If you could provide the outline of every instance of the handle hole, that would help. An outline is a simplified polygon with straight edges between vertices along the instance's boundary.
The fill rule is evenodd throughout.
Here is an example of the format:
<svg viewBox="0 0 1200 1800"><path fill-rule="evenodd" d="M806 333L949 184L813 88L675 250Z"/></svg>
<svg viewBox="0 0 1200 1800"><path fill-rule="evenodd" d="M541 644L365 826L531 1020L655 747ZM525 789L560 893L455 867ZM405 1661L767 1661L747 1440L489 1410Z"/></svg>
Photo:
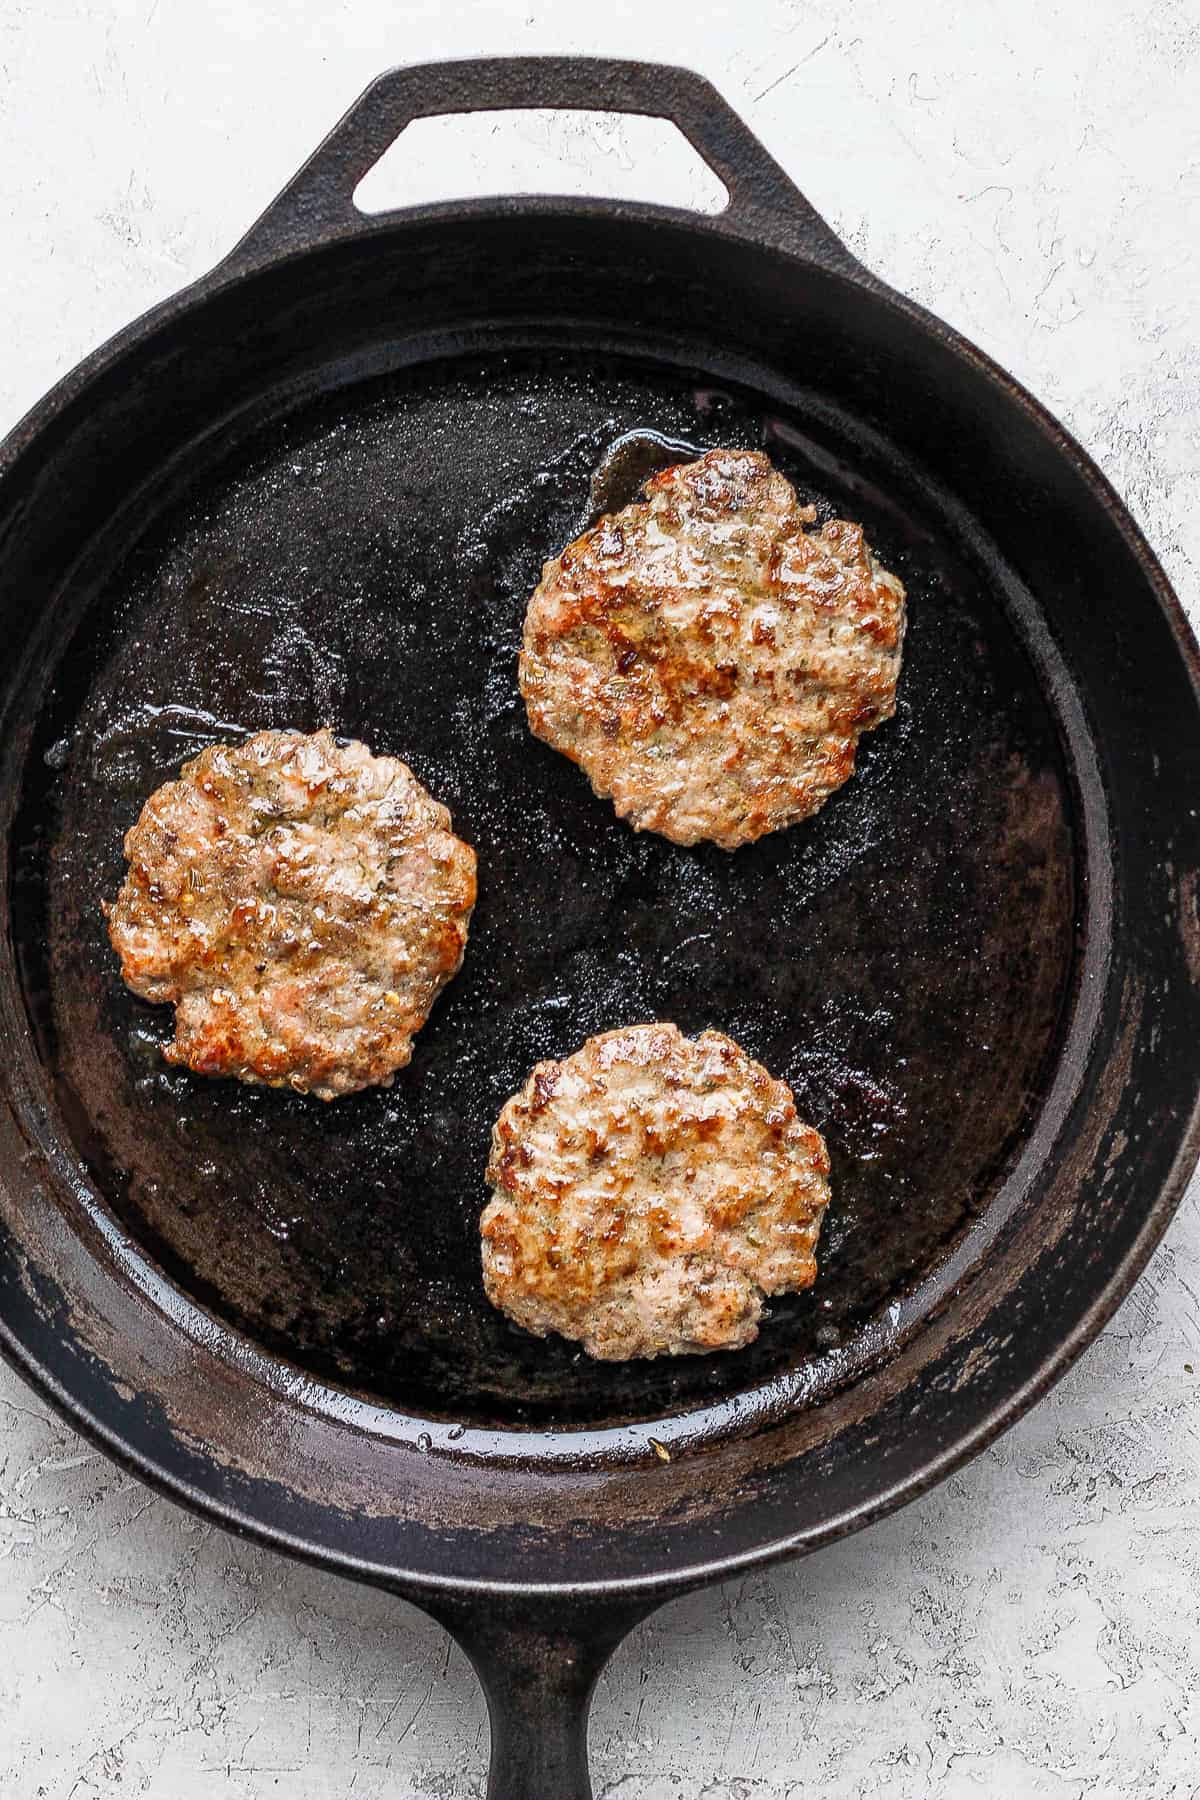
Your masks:
<svg viewBox="0 0 1200 1800"><path fill-rule="evenodd" d="M713 215L724 210L730 201L727 189L674 125L663 119L594 111L539 109L448 115L419 119L410 124L361 180L352 197L359 210L369 215L429 202L522 193L546 193L659 202Z"/></svg>

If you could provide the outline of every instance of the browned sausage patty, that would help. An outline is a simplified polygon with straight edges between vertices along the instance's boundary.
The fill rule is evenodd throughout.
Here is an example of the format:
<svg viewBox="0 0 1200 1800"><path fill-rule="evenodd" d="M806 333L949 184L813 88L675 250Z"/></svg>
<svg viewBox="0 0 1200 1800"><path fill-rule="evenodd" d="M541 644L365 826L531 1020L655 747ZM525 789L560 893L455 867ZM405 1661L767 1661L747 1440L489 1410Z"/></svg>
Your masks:
<svg viewBox="0 0 1200 1800"><path fill-rule="evenodd" d="M792 1093L722 1033L709 1030L690 1040L671 1024L656 1023L602 1033L563 1061L542 1063L503 1109L494 1131L487 1177L495 1192L481 1219L484 1286L489 1299L528 1331L579 1339L590 1356L609 1360L695 1353L745 1346L757 1336L764 1296L810 1286L816 1276L815 1244L829 1198L827 1149L820 1135L798 1119Z"/></svg>
<svg viewBox="0 0 1200 1800"><path fill-rule="evenodd" d="M809 816L852 774L859 736L893 714L905 619L905 589L871 557L859 525L836 520L813 532L814 509L800 506L791 486L760 453L715 449L693 463L669 468L646 483L643 500L605 518L547 564L528 608L518 675L533 732L581 765L599 795L612 797L619 816L685 845L708 839L729 850Z"/></svg>
<svg viewBox="0 0 1200 1800"><path fill-rule="evenodd" d="M474 851L452 834L450 817L401 762L353 742L339 745L327 729L311 735L270 729L235 745L211 745L150 797L123 845L130 868L107 920L127 985L146 1000L176 1002L175 1037L164 1054L198 1072L295 1089L327 1100L372 1084L386 1085L411 1058L413 1036L424 1024L439 992L461 965L476 888Z"/></svg>

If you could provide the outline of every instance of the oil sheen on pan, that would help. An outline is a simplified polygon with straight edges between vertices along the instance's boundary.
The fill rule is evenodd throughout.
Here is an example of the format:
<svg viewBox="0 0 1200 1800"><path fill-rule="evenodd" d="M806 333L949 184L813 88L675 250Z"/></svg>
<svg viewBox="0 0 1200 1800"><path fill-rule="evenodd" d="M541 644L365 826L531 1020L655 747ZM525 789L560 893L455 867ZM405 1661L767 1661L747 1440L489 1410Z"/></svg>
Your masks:
<svg viewBox="0 0 1200 1800"><path fill-rule="evenodd" d="M638 362L534 351L458 360L344 389L225 449L216 471L174 504L93 591L60 665L19 827L21 929L30 999L75 1142L115 1213L176 1281L205 1305L311 1372L437 1417L565 1425L651 1417L743 1389L847 1343L931 1269L998 1188L1051 1065L1075 954L1075 852L1058 731L1001 599L904 466L767 397ZM813 819L733 853L632 833L566 760L530 737L515 677L523 617L544 561L582 528L592 470L616 436L643 427L692 444L762 447L823 519L852 518L909 593L909 623L896 717L863 740L856 774ZM325 724L406 760L479 854L480 886L468 955L394 1085L324 1106L298 1096L201 1080L162 1061L167 1022L116 979L99 904L120 882L122 834L150 792L207 742L270 726L312 730ZM485 1302L477 1253L489 1137L500 1108L539 1060L564 1056L593 1034L654 1018L725 1032L793 1089L800 1112L827 1139L833 1170L815 1288L772 1301L756 1343L736 1354L598 1366L565 1341L531 1339Z"/></svg>

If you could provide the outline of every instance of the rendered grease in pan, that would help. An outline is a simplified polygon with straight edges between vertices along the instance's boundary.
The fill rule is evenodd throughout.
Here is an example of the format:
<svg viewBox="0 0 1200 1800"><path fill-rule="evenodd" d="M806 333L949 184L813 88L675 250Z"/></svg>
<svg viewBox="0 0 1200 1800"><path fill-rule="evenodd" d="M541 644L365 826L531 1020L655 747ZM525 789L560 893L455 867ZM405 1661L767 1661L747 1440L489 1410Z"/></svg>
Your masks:
<svg viewBox="0 0 1200 1800"><path fill-rule="evenodd" d="M1074 955L1073 838L1056 729L1002 602L912 472L822 416L694 375L578 354L522 352L434 365L334 393L246 443L229 442L217 472L179 502L93 593L42 720L19 832L18 908L29 992L72 1135L123 1224L190 1294L305 1369L428 1414L513 1424L650 1418L810 1365L815 1392L831 1346L848 1343L929 1271L997 1188L1050 1066ZM632 834L569 763L530 737L514 676L523 615L543 563L577 531L596 464L616 437L640 428L690 443L762 445L820 515L853 517L908 588L910 622L897 717L863 743L857 775L814 820L731 855ZM324 723L407 760L479 851L480 887L469 956L394 1087L326 1107L171 1072L153 1051L163 1023L115 981L98 902L120 879L122 834L153 787L205 742L274 724L308 730ZM530 1340L485 1303L476 1250L490 1127L537 1060L567 1054L594 1033L650 1017L725 1031L793 1088L800 1111L829 1141L833 1193L814 1290L773 1303L757 1343L738 1355L598 1367L565 1343ZM41 757L65 738L73 748L64 767Z"/></svg>

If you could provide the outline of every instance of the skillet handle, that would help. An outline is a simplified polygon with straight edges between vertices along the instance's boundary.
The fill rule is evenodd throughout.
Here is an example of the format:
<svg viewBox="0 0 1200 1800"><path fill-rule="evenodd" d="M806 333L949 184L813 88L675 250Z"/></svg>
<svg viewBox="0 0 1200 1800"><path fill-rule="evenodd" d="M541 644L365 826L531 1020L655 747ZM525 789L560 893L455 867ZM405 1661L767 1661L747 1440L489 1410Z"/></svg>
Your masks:
<svg viewBox="0 0 1200 1800"><path fill-rule="evenodd" d="M491 1731L491 1752L486 1800L594 1800L588 1765L587 1726L593 1692L603 1668L622 1639L656 1608L657 1602L639 1598L610 1601L562 1601L548 1618L546 1600L484 1595L461 1601L422 1595L418 1603L449 1631L470 1659L486 1695Z"/></svg>
<svg viewBox="0 0 1200 1800"><path fill-rule="evenodd" d="M353 195L361 179L414 119L439 115L536 108L603 111L659 117L674 124L722 182L730 195L727 210L704 221L710 229L766 242L841 273L868 275L733 109L707 80L687 69L625 60L535 56L473 59L394 68L371 84L230 254L225 266L251 266L270 258L386 228L389 214L365 216L354 206ZM659 207L652 210L679 215L680 209Z"/></svg>

